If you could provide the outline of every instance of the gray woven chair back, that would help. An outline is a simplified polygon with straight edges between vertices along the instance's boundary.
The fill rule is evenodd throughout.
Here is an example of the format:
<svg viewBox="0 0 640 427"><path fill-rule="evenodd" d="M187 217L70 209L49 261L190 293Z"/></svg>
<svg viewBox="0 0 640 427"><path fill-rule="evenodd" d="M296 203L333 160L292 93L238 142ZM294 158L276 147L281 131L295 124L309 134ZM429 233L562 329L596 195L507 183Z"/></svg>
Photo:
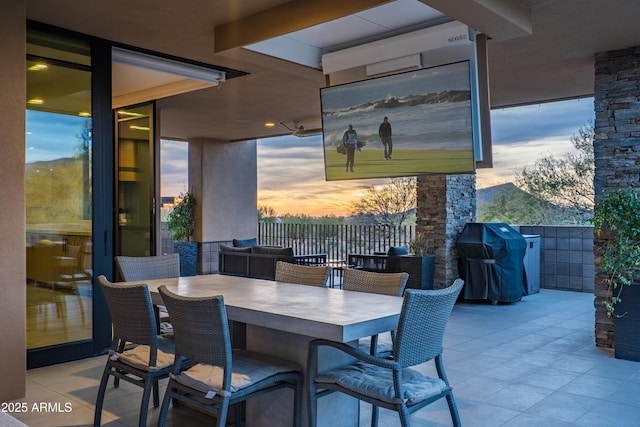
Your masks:
<svg viewBox="0 0 640 427"><path fill-rule="evenodd" d="M155 319L151 297L147 285L142 284L138 285L114 284L107 280L105 276L101 275L99 281L110 312L113 326L113 337L139 344L149 345L155 348L157 347L157 333Z"/></svg>
<svg viewBox="0 0 640 427"><path fill-rule="evenodd" d="M424 290L408 289L405 294L397 330L393 356L396 361L402 366L413 366L431 360L442 352L444 334L452 310L464 283L463 279L456 279L452 285L445 289L433 290Z"/></svg>
<svg viewBox="0 0 640 427"><path fill-rule="evenodd" d="M360 270L358 269L348 268L344 270L342 288L344 290L372 293L395 296L402 296L404 292L409 276L407 272L397 273L379 273Z"/></svg>
<svg viewBox="0 0 640 427"><path fill-rule="evenodd" d="M180 263L179 254L168 254L168 255L141 257L119 256L115 257L116 263L120 273L124 281L134 281L160 279L171 278L176 278L180 276Z"/></svg>
<svg viewBox="0 0 640 427"><path fill-rule="evenodd" d="M163 285L158 288L173 324L176 353L186 357L193 361L223 367L231 367L231 343L226 310L222 296L217 296L197 298L180 296L170 291Z"/></svg>
<svg viewBox="0 0 640 427"><path fill-rule="evenodd" d="M307 266L279 261L276 264L275 281L282 282L314 286L325 287L329 278L330 270L330 266Z"/></svg>

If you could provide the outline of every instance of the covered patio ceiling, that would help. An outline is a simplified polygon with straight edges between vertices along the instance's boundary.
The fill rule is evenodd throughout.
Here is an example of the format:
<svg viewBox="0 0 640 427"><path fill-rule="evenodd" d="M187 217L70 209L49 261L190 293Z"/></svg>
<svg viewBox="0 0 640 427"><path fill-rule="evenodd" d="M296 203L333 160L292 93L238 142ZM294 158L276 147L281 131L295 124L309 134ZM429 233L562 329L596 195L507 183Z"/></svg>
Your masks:
<svg viewBox="0 0 640 427"><path fill-rule="evenodd" d="M291 126L296 122L308 128L321 127L319 89L326 84L322 71L312 59L315 55L406 32L449 20L458 20L489 36L488 55L491 107L496 108L593 95L594 82L594 54L640 45L640 33L637 29L640 3L635 0L608 2L597 0L351 0L347 2L335 0L186 0L165 5L151 0L115 0L78 3L72 0L27 0L27 19L166 54L247 73L228 80L218 87L207 87L160 98L162 137L181 139L201 137L235 141L288 133L284 127L265 128L265 121L283 122ZM114 93L131 84L133 73L114 73ZM278 52L269 43L284 47Z"/></svg>

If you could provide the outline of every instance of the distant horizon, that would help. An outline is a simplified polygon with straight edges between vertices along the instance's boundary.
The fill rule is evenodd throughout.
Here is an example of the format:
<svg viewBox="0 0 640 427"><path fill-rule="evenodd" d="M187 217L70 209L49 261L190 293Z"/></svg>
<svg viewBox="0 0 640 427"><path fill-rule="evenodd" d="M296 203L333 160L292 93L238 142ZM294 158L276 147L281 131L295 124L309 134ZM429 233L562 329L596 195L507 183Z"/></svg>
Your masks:
<svg viewBox="0 0 640 427"><path fill-rule="evenodd" d="M369 186L378 186L388 184L390 179L365 179L345 181L326 181L324 176L323 145L321 136L302 137L286 136L257 140L257 205L273 208L278 215L304 215L318 217L327 215L348 216L354 202L362 198ZM494 168L476 170L476 189L482 189L515 181L516 172L526 166L533 166L535 161L541 157L550 154L558 158L575 151L571 143L572 136L577 135L579 129L592 123L594 118L593 97L572 100L492 110L491 115L492 148ZM162 141L162 158L171 160L162 162L162 196L176 196L187 190L186 172L188 165L186 143L177 141Z"/></svg>
<svg viewBox="0 0 640 427"><path fill-rule="evenodd" d="M329 215L348 216L353 203L363 196L370 185L377 186L388 184L389 179L370 179L326 182L324 176L322 150L322 138L318 136L301 138L292 136L258 140L258 206L271 206L279 215L292 214L302 214L310 216L320 216ZM513 182L517 171L526 166L533 166L535 161L542 156L550 154L557 158L575 151L570 138L577 134L579 129L594 119L593 98L580 99L493 110L491 114L494 168L476 169L477 189Z"/></svg>

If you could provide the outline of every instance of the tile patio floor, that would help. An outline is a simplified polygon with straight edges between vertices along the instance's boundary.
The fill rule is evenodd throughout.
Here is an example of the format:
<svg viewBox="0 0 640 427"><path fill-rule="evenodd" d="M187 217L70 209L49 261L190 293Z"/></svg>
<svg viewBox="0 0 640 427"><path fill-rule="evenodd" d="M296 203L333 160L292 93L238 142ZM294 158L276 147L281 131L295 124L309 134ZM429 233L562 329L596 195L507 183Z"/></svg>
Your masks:
<svg viewBox="0 0 640 427"><path fill-rule="evenodd" d="M445 341L444 362L458 405L464 427L503 427L640 426L640 363L614 359L611 352L593 346L593 294L543 290L538 294L528 296L518 303L492 306L488 304L457 304L450 320ZM105 355L75 362L31 370L27 373L27 397L22 400L31 405L35 402L70 402L72 410L67 413L45 413L31 412L15 416L30 427L82 426L92 424L94 402ZM125 383L118 389L108 388L103 417L103 426L137 426L140 390ZM412 425L416 427L452 425L444 400L425 408L412 416ZM172 410L168 425L181 427L211 424L209 419L183 408ZM399 421L395 413L381 409L380 427L399 426ZM362 405L361 426L369 425L369 405ZM148 425L155 425L158 409L150 408ZM433 366L425 365L420 368L431 373Z"/></svg>

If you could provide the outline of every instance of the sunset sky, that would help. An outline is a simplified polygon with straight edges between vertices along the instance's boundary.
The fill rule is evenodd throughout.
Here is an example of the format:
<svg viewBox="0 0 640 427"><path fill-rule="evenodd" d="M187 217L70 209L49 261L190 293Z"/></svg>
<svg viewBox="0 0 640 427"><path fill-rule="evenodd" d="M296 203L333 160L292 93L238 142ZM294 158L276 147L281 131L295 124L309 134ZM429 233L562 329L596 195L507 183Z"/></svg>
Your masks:
<svg viewBox="0 0 640 427"><path fill-rule="evenodd" d="M336 181L325 182L322 136L303 137L288 136L258 140L257 150L258 162L258 206L269 206L279 214L302 214L317 216L333 214L339 216L350 214L351 205L363 195L368 186L388 183L388 179ZM593 98L582 99L497 110L491 111L494 168L477 170L477 188L483 188L512 181L515 173L525 166L532 166L537 158L550 153L559 158L574 149L569 139L582 127L593 121ZM162 195L175 195L186 190L184 174L186 167L186 143L163 143L162 158L172 158L172 162L163 162L162 177Z"/></svg>

